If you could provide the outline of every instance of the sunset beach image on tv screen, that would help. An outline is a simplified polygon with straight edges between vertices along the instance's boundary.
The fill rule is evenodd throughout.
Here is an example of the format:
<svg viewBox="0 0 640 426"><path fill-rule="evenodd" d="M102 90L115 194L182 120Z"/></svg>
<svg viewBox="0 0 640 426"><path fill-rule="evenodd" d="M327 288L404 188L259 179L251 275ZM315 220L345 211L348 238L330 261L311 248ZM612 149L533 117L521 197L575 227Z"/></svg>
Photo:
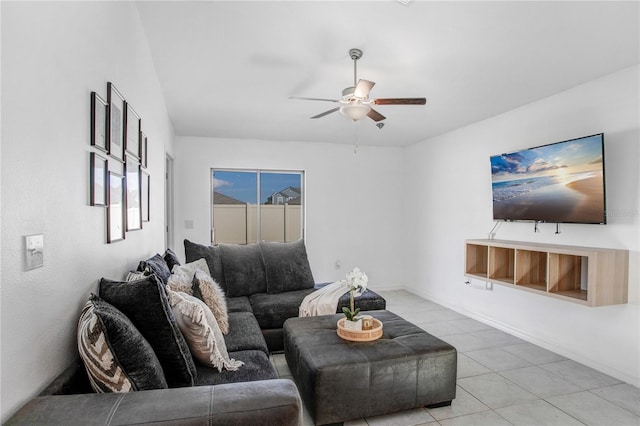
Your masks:
<svg viewBox="0 0 640 426"><path fill-rule="evenodd" d="M603 134L586 137L491 157L493 205L494 220L523 220L560 223L606 223L605 204L604 169Z"/></svg>

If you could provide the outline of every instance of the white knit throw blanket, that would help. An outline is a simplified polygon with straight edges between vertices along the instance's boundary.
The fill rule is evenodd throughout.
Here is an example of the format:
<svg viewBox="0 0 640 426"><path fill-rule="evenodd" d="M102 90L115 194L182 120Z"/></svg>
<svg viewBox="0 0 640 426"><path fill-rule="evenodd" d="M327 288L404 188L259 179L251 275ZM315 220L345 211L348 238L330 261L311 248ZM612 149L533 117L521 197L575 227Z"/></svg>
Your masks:
<svg viewBox="0 0 640 426"><path fill-rule="evenodd" d="M348 292L348 287L344 285L341 281L338 281L327 285L311 293L304 298L299 308L299 317L304 317L324 315L335 314L337 310L338 302L341 296Z"/></svg>

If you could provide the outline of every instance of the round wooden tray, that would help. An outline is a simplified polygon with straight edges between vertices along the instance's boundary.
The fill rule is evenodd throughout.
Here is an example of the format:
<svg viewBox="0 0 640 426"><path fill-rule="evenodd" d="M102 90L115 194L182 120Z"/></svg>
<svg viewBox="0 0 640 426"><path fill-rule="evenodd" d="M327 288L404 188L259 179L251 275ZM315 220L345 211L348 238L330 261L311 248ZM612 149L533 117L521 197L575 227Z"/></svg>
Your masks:
<svg viewBox="0 0 640 426"><path fill-rule="evenodd" d="M338 336L345 340L357 342L367 342L376 340L380 338L383 334L383 326L382 322L374 318L373 319L373 328L369 330L364 330L360 331L350 330L345 329L343 324L346 318L341 318L337 323L337 332Z"/></svg>

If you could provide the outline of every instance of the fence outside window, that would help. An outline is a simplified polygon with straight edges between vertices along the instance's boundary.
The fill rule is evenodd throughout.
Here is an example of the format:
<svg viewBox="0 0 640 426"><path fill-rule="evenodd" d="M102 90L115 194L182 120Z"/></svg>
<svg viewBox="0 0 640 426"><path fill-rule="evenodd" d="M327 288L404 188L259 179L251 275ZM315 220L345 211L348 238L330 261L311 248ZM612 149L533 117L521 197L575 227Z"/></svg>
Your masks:
<svg viewBox="0 0 640 426"><path fill-rule="evenodd" d="M304 219L303 172L290 171L237 170L213 169L212 174L212 244L249 244L261 241L288 242L295 241L303 237ZM255 202L259 199L260 203Z"/></svg>

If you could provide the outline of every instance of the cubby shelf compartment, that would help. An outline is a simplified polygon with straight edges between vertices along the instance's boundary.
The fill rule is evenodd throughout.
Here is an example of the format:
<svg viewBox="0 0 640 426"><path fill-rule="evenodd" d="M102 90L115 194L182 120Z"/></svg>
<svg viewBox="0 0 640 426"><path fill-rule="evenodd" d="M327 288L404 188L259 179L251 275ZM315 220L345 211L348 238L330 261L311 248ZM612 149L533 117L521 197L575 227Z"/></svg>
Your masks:
<svg viewBox="0 0 640 426"><path fill-rule="evenodd" d="M489 249L489 256L488 277L499 282L503 282L507 284L514 284L515 274L514 249L502 247L490 246Z"/></svg>
<svg viewBox="0 0 640 426"><path fill-rule="evenodd" d="M544 244L501 240L467 240L465 246L465 276L549 296L589 306L602 306L627 303L628 291L628 250Z"/></svg>
<svg viewBox="0 0 640 426"><path fill-rule="evenodd" d="M488 254L488 247L484 245L467 244L466 249L465 268L466 274L474 277L487 278Z"/></svg>

